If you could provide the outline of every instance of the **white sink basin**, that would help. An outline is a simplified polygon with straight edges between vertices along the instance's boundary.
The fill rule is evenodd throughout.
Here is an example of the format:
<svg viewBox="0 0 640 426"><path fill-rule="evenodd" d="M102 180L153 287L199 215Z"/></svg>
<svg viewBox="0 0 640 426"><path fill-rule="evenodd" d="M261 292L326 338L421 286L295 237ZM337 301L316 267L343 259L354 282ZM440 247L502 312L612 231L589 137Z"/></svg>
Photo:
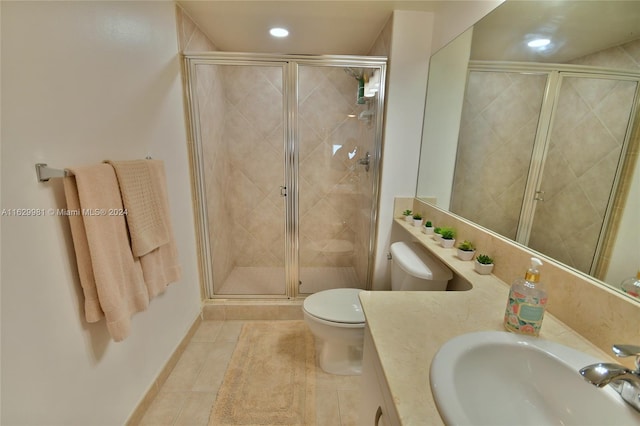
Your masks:
<svg viewBox="0 0 640 426"><path fill-rule="evenodd" d="M580 368L602 361L591 356L556 343L536 338L504 332L478 332L459 336L445 343L435 356L430 369L431 388L441 417L447 425L622 425L640 425L640 413L623 401L619 394L608 386L600 389L586 382L578 372Z"/></svg>

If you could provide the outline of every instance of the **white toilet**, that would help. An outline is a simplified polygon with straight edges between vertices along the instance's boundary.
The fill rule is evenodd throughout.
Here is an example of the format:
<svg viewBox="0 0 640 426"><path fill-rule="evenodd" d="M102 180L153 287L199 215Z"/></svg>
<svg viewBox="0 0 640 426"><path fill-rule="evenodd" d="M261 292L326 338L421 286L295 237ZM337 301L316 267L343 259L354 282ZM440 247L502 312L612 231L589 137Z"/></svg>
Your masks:
<svg viewBox="0 0 640 426"><path fill-rule="evenodd" d="M314 335L319 352L319 365L326 372L339 375L356 375L361 373L362 351L365 321L358 295L362 289L344 288L321 291L309 296L304 300L303 307L304 318L311 331Z"/></svg>
<svg viewBox="0 0 640 426"><path fill-rule="evenodd" d="M319 353L319 365L326 372L339 375L354 375L361 374L362 366L362 352L365 321L358 295L361 289L343 288L322 291L309 296L304 300L303 307L304 318L315 338ZM417 291L446 290L447 283L454 275L445 266L429 256L417 246L400 242L390 245L393 259L392 272L392 290Z"/></svg>

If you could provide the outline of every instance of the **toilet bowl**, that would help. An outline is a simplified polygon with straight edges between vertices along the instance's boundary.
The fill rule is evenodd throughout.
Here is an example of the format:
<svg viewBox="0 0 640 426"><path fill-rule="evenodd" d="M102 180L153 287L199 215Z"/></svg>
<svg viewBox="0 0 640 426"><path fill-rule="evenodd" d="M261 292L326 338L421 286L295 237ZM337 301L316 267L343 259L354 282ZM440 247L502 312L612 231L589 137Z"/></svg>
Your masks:
<svg viewBox="0 0 640 426"><path fill-rule="evenodd" d="M308 296L303 303L303 312L305 321L314 335L321 369L326 372L339 375L356 375L361 373L362 365L362 351L365 320L358 296L362 289L346 288L341 288L322 291Z"/></svg>
<svg viewBox="0 0 640 426"><path fill-rule="evenodd" d="M365 321L358 295L361 289L342 288L322 291L309 296L304 300L303 307L304 318L315 338L321 370L329 373L340 375L356 375L362 372L362 352ZM392 261L392 290L419 291L446 290L447 283L454 276L448 268L433 258L417 245L400 242L391 245Z"/></svg>

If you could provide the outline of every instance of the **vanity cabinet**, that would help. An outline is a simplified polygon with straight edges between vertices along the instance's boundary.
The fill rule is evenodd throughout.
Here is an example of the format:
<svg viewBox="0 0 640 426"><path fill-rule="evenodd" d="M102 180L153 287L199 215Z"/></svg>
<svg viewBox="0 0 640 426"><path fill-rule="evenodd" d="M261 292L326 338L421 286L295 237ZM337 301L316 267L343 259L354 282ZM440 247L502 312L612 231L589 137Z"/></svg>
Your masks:
<svg viewBox="0 0 640 426"><path fill-rule="evenodd" d="M382 370L379 358L370 332L368 326L365 326L365 332L363 352L362 377L362 400L360 409L359 426L400 426L400 421Z"/></svg>

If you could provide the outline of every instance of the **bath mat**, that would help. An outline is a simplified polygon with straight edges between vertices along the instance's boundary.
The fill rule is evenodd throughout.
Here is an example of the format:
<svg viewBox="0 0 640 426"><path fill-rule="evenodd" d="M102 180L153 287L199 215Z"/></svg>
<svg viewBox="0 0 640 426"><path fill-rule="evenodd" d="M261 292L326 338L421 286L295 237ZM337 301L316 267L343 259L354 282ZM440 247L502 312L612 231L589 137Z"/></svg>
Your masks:
<svg viewBox="0 0 640 426"><path fill-rule="evenodd" d="M303 321L248 322L244 325L213 407L208 426L243 425L316 425L315 399L315 350L313 337Z"/></svg>

